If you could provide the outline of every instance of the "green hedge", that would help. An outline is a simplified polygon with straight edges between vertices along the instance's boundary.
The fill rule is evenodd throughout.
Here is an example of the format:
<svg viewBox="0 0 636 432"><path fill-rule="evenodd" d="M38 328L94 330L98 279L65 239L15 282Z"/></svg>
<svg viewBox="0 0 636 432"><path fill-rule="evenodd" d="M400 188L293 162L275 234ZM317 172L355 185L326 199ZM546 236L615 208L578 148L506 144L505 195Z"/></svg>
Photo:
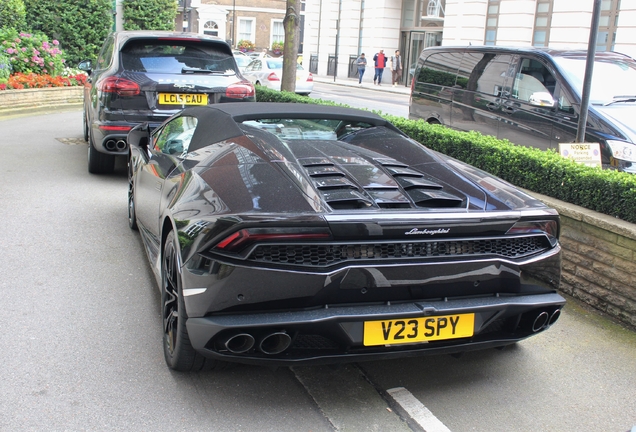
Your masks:
<svg viewBox="0 0 636 432"><path fill-rule="evenodd" d="M554 151L544 151L515 145L505 140L501 140L475 132L459 132L440 125L432 125L420 120L415 121L396 116L380 114L413 139L430 148L479 168L520 187L636 224L636 175L597 168L588 167L564 158ZM316 103L330 105L342 105L301 96L286 92L278 92L262 87L257 87L256 94L257 101L266 102Z"/></svg>

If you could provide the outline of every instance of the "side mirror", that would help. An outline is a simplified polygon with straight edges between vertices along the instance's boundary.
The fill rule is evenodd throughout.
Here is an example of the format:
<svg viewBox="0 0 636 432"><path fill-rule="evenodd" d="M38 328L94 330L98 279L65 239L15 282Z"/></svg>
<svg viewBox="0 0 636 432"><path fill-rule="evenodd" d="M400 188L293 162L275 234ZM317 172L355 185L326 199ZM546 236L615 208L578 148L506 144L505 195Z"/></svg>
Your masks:
<svg viewBox="0 0 636 432"><path fill-rule="evenodd" d="M148 123L141 123L133 128L128 134L127 141L131 148L134 148L139 150L144 149L141 153L146 154L148 149L148 145L150 137L150 128Z"/></svg>
<svg viewBox="0 0 636 432"><path fill-rule="evenodd" d="M531 94L529 101L530 105L534 106L545 107L550 107L550 108L554 107L555 103L550 93L546 92L536 92Z"/></svg>
<svg viewBox="0 0 636 432"><path fill-rule="evenodd" d="M78 66L79 69L90 74L92 70L92 64L91 60L83 60L85 61L81 61Z"/></svg>

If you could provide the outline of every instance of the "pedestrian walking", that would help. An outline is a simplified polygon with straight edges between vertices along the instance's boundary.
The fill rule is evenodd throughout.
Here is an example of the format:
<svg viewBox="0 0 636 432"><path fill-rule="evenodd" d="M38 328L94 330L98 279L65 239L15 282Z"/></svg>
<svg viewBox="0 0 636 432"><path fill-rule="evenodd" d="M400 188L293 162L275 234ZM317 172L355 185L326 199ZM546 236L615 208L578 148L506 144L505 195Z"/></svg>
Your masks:
<svg viewBox="0 0 636 432"><path fill-rule="evenodd" d="M402 59L399 50L395 50L395 55L391 57L391 61L392 81L394 87L399 84L402 79L402 70L403 72Z"/></svg>
<svg viewBox="0 0 636 432"><path fill-rule="evenodd" d="M374 84L375 85L377 80L377 85L381 85L383 71L385 67L386 69L387 59L383 50L379 50L379 52L374 55L373 59L375 63L375 67Z"/></svg>
<svg viewBox="0 0 636 432"><path fill-rule="evenodd" d="M359 85L361 85L362 79L366 69L367 61L364 53L361 53L359 57L357 58L356 62L358 70L359 78Z"/></svg>

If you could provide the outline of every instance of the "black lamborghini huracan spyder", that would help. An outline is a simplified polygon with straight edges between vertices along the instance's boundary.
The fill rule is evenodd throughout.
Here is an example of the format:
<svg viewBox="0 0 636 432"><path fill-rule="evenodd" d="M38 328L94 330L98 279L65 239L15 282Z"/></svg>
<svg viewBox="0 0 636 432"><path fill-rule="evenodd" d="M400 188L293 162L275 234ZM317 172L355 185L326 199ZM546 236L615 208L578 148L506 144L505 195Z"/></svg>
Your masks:
<svg viewBox="0 0 636 432"><path fill-rule="evenodd" d="M130 227L139 231L161 292L165 358L170 368L187 371L211 367L223 361L277 365L344 362L464 351L509 345L548 328L557 320L565 300L558 293L561 267L560 226L557 212L498 178L436 152L411 139L382 117L360 110L315 105L242 102L184 109L150 133L148 125L139 125L127 136L130 144L128 209Z"/></svg>

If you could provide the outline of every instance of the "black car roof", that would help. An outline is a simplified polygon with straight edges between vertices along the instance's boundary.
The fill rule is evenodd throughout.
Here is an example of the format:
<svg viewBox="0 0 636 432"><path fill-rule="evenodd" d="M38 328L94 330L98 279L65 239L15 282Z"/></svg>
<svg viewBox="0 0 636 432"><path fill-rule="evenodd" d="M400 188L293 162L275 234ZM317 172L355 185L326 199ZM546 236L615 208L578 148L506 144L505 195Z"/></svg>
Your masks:
<svg viewBox="0 0 636 432"><path fill-rule="evenodd" d="M458 51L488 52L503 53L526 54L532 54L539 55L543 57L562 57L581 58L585 59L587 55L587 50L583 49L556 49L544 47L483 46L445 46L443 47L429 47L424 50L422 54L435 52ZM602 51L604 52L596 52L596 59L629 59L632 58L622 53Z"/></svg>
<svg viewBox="0 0 636 432"><path fill-rule="evenodd" d="M234 103L224 103L211 106L202 106L185 108L179 115L195 116L199 121L214 127L213 135L205 128L197 127L189 148L192 151L205 147L213 143L222 141L242 135L243 131L238 124L249 120L284 118L303 119L324 119L363 122L376 126L383 126L402 134L402 132L385 119L371 112L350 108L321 105L288 103L252 102L238 102Z"/></svg>

